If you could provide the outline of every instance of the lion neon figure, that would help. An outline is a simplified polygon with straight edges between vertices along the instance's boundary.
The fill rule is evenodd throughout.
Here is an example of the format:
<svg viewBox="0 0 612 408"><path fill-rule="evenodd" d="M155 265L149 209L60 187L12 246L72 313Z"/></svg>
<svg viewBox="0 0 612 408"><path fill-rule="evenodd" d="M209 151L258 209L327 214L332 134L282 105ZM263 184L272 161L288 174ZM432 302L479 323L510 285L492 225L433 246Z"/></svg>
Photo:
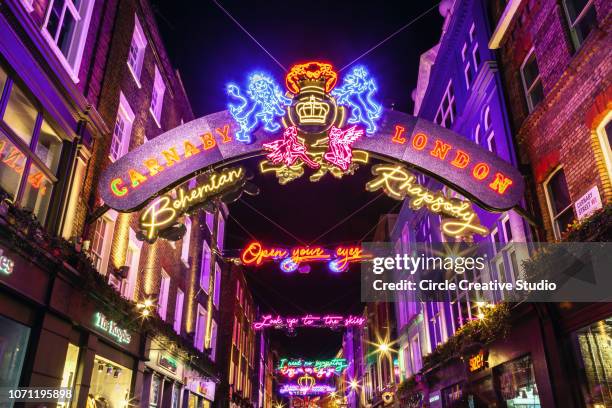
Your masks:
<svg viewBox="0 0 612 408"><path fill-rule="evenodd" d="M371 135L375 133L377 129L376 122L381 116L383 107L372 99L377 89L374 79L370 77L368 71L362 66L357 66L344 79L342 86L332 91L332 96L336 97L338 103L349 107L351 111L351 115L347 123L352 124L362 123L367 126L366 134Z"/></svg>
<svg viewBox="0 0 612 408"><path fill-rule="evenodd" d="M229 112L239 125L240 129L236 133L236 140L245 143L252 143L252 138L251 133L258 125L263 124L264 129L269 132L275 132L282 128L277 119L285 115L285 107L291 105L291 99L284 96L281 89L271 77L263 73L258 72L250 75L248 79L247 97L242 95L239 87L235 84L231 83L227 85L227 94L232 98L236 99L238 103L228 103Z"/></svg>

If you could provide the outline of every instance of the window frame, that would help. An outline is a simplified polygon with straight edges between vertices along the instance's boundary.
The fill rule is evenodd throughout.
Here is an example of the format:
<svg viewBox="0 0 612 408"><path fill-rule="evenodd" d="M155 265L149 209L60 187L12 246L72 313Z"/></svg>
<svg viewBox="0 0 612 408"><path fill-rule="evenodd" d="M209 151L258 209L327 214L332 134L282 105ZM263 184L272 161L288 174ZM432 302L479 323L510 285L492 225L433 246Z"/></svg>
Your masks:
<svg viewBox="0 0 612 408"><path fill-rule="evenodd" d="M164 268L161 268L160 275L160 290L158 298L157 307L158 313L162 320L166 321L167 315L169 296L171 279L169 274L165 270Z"/></svg>
<svg viewBox="0 0 612 408"><path fill-rule="evenodd" d="M181 260L185 266L189 267L189 253L191 240L192 224L191 218L187 214L184 217L184 223L186 230L185 234L182 239L181 254Z"/></svg>
<svg viewBox="0 0 612 408"><path fill-rule="evenodd" d="M210 294L210 282L212 259L212 250L207 240L203 240L202 247L202 253L200 265L200 287L207 295ZM205 247L208 251L208 256L209 257L205 258ZM205 268L206 263L209 267ZM205 282L205 275L207 278ZM204 283L207 286L203 286Z"/></svg>
<svg viewBox="0 0 612 408"><path fill-rule="evenodd" d="M542 92L543 98L538 103L534 105L531 95L531 93L536 86L539 81L541 85L543 91L543 86L540 69L538 63L537 56L533 47L527 54L520 66L520 70L521 81L523 86L523 90L528 107L529 114L535 110L535 109L545 98L544 92ZM525 67L533 55L538 71L538 73L532 84L528 87L525 77L524 71Z"/></svg>
<svg viewBox="0 0 612 408"><path fill-rule="evenodd" d="M108 156L112 163L125 155L129 150L129 146L131 142L131 137L135 115L129 103L125 97L122 91L120 91L119 100L114 128L109 149ZM117 137L115 130L117 129L117 125L120 118L124 121L124 128L121 137ZM113 155L113 145L117 139L119 144L116 157Z"/></svg>
<svg viewBox="0 0 612 408"><path fill-rule="evenodd" d="M608 176L611 181L612 179L612 146L609 141L612 137L612 134L608 135L606 132L606 127L612 120L612 110L607 112L604 118L597 126L595 130L596 132L600 147L606 166Z"/></svg>
<svg viewBox="0 0 612 408"><path fill-rule="evenodd" d="M147 44L146 36L136 13L134 17L135 21L132 37L128 51L128 56L126 60L126 63L138 87L141 88L141 80L142 70ZM135 62L136 66L132 66L130 59L132 48L135 43L137 51L136 60Z"/></svg>
<svg viewBox="0 0 612 408"><path fill-rule="evenodd" d="M163 78L156 64L155 69L154 80L152 89L151 94L151 101L149 111L158 127L161 128L161 118L163 110L163 102L165 94L166 88Z"/></svg>
<svg viewBox="0 0 612 408"><path fill-rule="evenodd" d="M449 80L435 116L436 122L440 125L446 128L450 129L454 123L456 112L455 98L453 84L452 80ZM448 107L444 110L444 102L448 99ZM450 117L449 127L446 127L446 119ZM437 122L438 117L440 117L440 123ZM455 109L452 109L454 105Z"/></svg>
<svg viewBox="0 0 612 408"><path fill-rule="evenodd" d="M592 30L587 35L581 42L578 38L575 27L585 18L586 14L590 12L592 8L596 14L597 12L594 0L588 0L584 7L581 11L576 17L574 22L571 21L569 10L567 4L568 0L561 0L562 5L568 26L572 43L576 51L580 48Z"/></svg>
<svg viewBox="0 0 612 408"><path fill-rule="evenodd" d="M557 240L561 238L561 232L558 223L557 219L569 209L574 215L575 220L574 204L570 196L570 201L569 205L555 214L553 208L550 186L550 182L559 171L564 171L563 166L558 166L555 170L551 172L542 184L545 194L548 212L549 218L550 216L554 236ZM569 193L569 185L568 188Z"/></svg>
<svg viewBox="0 0 612 408"><path fill-rule="evenodd" d="M41 32L51 49L67 72L75 84L79 82L78 76L81 64L95 0L84 0L79 8L84 8L81 15L81 10L77 10L72 0L49 0L45 14L44 21L41 28ZM67 8L75 19L75 25L67 55L63 53L56 41L59 34ZM48 29L48 24L55 1L62 1L62 11L58 25L58 30L53 36ZM73 47L77 46L76 51ZM78 20L75 16L78 16Z"/></svg>
<svg viewBox="0 0 612 408"><path fill-rule="evenodd" d="M174 317L173 328L176 333L180 335L182 326L182 319L184 303L184 293L182 289L178 288L177 287L177 291L175 299L175 304Z"/></svg>

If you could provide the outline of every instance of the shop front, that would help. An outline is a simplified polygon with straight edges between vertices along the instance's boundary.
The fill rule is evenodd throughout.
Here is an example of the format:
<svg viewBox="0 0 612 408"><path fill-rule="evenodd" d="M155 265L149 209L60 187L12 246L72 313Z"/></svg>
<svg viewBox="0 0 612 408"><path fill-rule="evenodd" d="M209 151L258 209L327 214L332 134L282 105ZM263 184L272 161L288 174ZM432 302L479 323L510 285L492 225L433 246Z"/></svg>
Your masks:
<svg viewBox="0 0 612 408"><path fill-rule="evenodd" d="M168 347L165 341L161 339L152 339L150 343L147 358L145 365L144 384L142 406L153 408L157 407L178 408L182 407L181 397L184 387L185 362L179 357L177 352L171 352L174 348Z"/></svg>
<svg viewBox="0 0 612 408"><path fill-rule="evenodd" d="M211 379L192 367L187 367L185 371L185 382L184 403L183 408L210 408L214 402L217 383Z"/></svg>

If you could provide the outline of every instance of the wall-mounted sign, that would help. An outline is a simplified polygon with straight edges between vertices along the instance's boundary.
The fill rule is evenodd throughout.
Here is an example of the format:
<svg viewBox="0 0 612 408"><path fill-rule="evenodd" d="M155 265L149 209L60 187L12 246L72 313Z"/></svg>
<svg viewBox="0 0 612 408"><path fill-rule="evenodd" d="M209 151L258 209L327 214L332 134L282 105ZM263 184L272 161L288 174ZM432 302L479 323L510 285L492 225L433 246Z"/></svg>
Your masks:
<svg viewBox="0 0 612 408"><path fill-rule="evenodd" d="M589 216L598 210L602 208L602 204L601 197L599 193L598 187L596 185L590 189L590 190L577 200L575 204L576 214L577 219L581 220Z"/></svg>
<svg viewBox="0 0 612 408"><path fill-rule="evenodd" d="M0 274L8 275L12 274L14 268L14 264L13 260L3 254L4 250L0 249Z"/></svg>
<svg viewBox="0 0 612 408"><path fill-rule="evenodd" d="M327 328L334 329L338 328L359 327L365 326L366 318L361 316L351 316L327 315L321 316L310 314L305 315L301 317L285 317L269 315L263 315L259 321L253 322L252 327L256 330L260 330L268 328L272 328L281 329L286 328L291 330L298 327L321 328Z"/></svg>
<svg viewBox="0 0 612 408"><path fill-rule="evenodd" d="M442 219L441 229L448 236L468 236L475 233L485 236L489 234L488 229L481 225L478 217L469 201L445 197L441 192L433 192L417 183L417 178L402 165L398 164L382 164L373 166L372 172L376 177L366 184L366 190L371 192L382 190L390 197L399 200L409 197L409 204L412 209L417 210L423 207L436 214L441 214L449 218Z"/></svg>
<svg viewBox="0 0 612 408"><path fill-rule="evenodd" d="M488 361L488 353L484 350L480 350L477 354L471 355L468 359L468 368L469 372L476 372L481 370L487 367Z"/></svg>
<svg viewBox="0 0 612 408"><path fill-rule="evenodd" d="M296 65L287 76L286 83L293 97L287 97L271 76L261 73L251 75L244 94L236 84L228 85L228 95L232 100L227 111L211 114L169 131L129 152L110 165L102 175L99 190L106 205L119 211L132 211L140 208L149 200L181 184L205 168L218 166L245 157L267 154L267 160L261 164L262 170L274 171L283 183L300 176L305 167L312 167L314 180L329 172L337 177L351 172L358 163L367 162L368 155L376 154L381 157L408 163L468 197L486 209L504 211L518 205L523 195L524 183L520 174L512 165L461 135L428 121L395 111L384 111L374 99L376 84L364 67L357 67L343 78L342 86L335 87L339 76L328 63L312 62Z"/></svg>
<svg viewBox="0 0 612 408"><path fill-rule="evenodd" d="M267 261L273 261L278 262L281 270L288 273L293 272L299 269L302 272L307 273L307 269L300 269L300 266L316 262L326 262L331 272L341 272L346 270L351 263L360 262L371 259L372 255L363 252L361 248L357 246L339 246L332 250L319 246L297 247L290 248L272 247L266 248L260 243L255 241L249 244L242 252L240 258L244 265L253 265L258 266Z"/></svg>
<svg viewBox="0 0 612 408"><path fill-rule="evenodd" d="M96 328L114 338L118 343L129 344L131 341L131 335L127 330L120 327L113 320L109 320L105 315L97 311L94 316L94 324Z"/></svg>
<svg viewBox="0 0 612 408"><path fill-rule="evenodd" d="M194 188L187 190L179 188L174 199L171 195L165 195L156 199L142 211L139 221L139 225L145 239L150 242L155 241L161 231L168 227L173 225L181 215L200 207L206 202L213 198L241 187L246 181L245 175L246 171L243 167L234 167L230 168L226 168L208 175L206 180L197 184Z"/></svg>
<svg viewBox="0 0 612 408"><path fill-rule="evenodd" d="M174 374L176 374L178 369L178 364L175 358L169 356L162 353L160 353L158 357L158 365L163 368Z"/></svg>

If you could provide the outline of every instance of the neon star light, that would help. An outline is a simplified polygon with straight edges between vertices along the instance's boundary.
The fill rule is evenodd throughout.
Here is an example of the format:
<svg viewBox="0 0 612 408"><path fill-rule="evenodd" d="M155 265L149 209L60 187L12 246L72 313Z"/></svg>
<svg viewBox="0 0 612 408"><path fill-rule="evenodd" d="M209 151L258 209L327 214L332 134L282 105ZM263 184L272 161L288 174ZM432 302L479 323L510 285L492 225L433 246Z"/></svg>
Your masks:
<svg viewBox="0 0 612 408"><path fill-rule="evenodd" d="M377 91L377 87L373 77L372 79L364 66L356 66L344 79L342 86L337 88L331 92L331 95L337 98L338 104L350 107L351 115L348 120L348 124L356 124L360 123L367 126L366 133L373 136L377 129L376 121L382 116L382 106L374 100L374 95Z"/></svg>
<svg viewBox="0 0 612 408"><path fill-rule="evenodd" d="M173 225L180 216L191 209L200 206L205 202L213 197L238 187L246 180L245 177L246 170L242 167L235 167L233 168L227 168L211 174L206 181L189 190L179 188L175 198L169 195L165 195L152 202L141 214L139 221L140 228L144 235L147 241L152 242L158 237L160 230Z"/></svg>
<svg viewBox="0 0 612 408"><path fill-rule="evenodd" d="M351 263L360 262L373 258L371 254L364 253L360 247L356 246L339 246L332 250L320 246L316 246L285 248L276 247L266 248L260 242L254 241L247 246L242 252L240 258L244 265L252 265L257 266L261 265L265 262L274 261L280 263L281 270L285 272L292 272L298 269L300 265L318 262L326 262L332 272L341 272L346 270Z"/></svg>
<svg viewBox="0 0 612 408"><path fill-rule="evenodd" d="M349 316L333 315L326 315L322 316L309 314L299 317L283 317L279 315L275 316L271 314L267 314L262 316L258 321L253 322L252 326L254 330L261 330L269 328L281 329L285 328L292 329L300 327L317 328L328 328L330 329L356 327L364 327L366 323L366 318L361 316L347 315Z"/></svg>
<svg viewBox="0 0 612 408"><path fill-rule="evenodd" d="M410 197L409 206L415 210L425 207L434 214L442 214L450 218L442 220L442 231L449 236L464 236L476 233L486 237L489 233L488 229L481 225L478 216L473 209L470 202L453 198L448 198L439 192L433 192L417 183L417 178L402 165L398 164L380 164L372 167L372 173L376 177L366 184L366 190L372 192L383 190L389 197L399 200Z"/></svg>
<svg viewBox="0 0 612 408"><path fill-rule="evenodd" d="M246 143L252 143L252 133L258 126L263 124L263 128L268 132L277 132L281 127L279 121L286 113L286 107L291 104L291 99L284 96L279 86L272 77L264 73L257 72L250 75L248 81L246 96L243 96L238 85L231 83L227 85L227 93L229 97L237 101L237 103L228 102L228 110L240 127L235 136L238 141Z"/></svg>

